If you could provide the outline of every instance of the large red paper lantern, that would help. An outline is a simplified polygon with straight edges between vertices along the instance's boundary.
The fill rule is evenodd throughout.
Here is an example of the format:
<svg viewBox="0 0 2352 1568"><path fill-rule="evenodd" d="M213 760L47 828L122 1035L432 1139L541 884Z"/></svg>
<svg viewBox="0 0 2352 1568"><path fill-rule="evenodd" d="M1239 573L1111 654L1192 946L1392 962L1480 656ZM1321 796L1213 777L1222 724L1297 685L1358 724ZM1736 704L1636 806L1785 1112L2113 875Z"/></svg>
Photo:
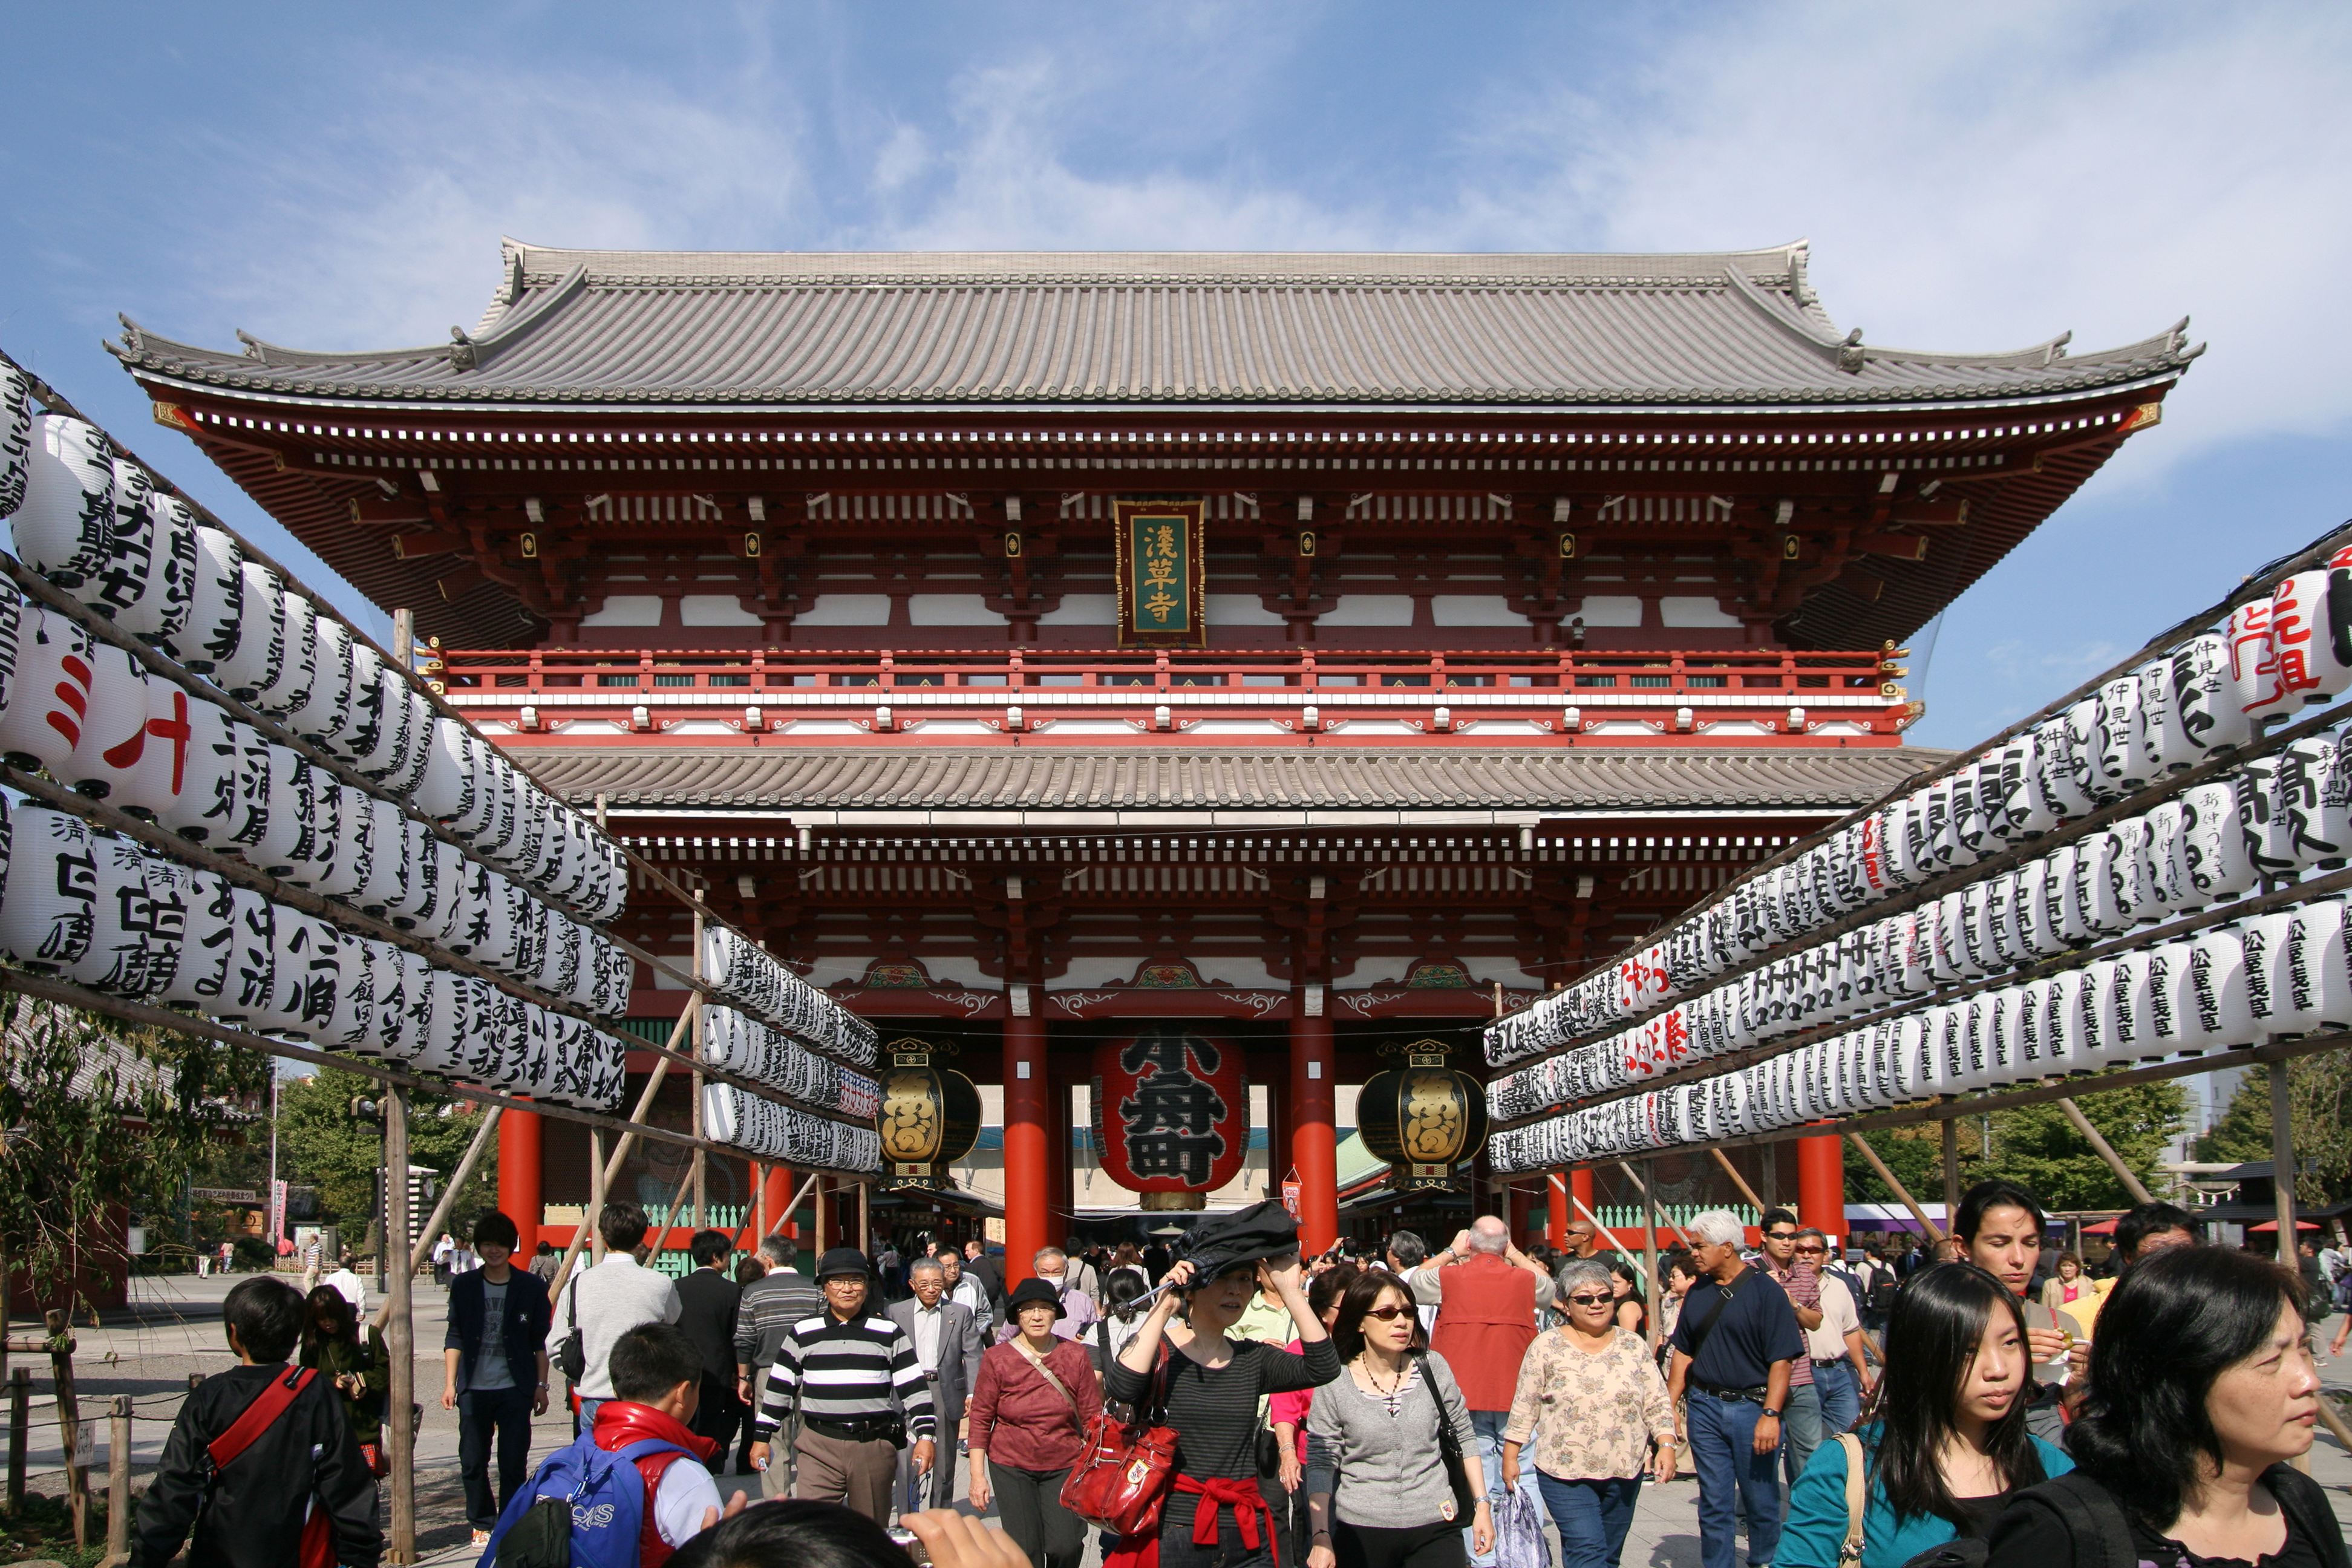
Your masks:
<svg viewBox="0 0 2352 1568"><path fill-rule="evenodd" d="M1241 1050L1232 1042L1178 1024L1150 1026L1135 1035L1106 1041L1097 1048L1092 1089L1094 1133L1105 1173L1117 1184L1141 1194L1143 1209L1202 1209L1207 1194L1232 1182L1242 1165L1250 1127L1249 1099Z"/></svg>

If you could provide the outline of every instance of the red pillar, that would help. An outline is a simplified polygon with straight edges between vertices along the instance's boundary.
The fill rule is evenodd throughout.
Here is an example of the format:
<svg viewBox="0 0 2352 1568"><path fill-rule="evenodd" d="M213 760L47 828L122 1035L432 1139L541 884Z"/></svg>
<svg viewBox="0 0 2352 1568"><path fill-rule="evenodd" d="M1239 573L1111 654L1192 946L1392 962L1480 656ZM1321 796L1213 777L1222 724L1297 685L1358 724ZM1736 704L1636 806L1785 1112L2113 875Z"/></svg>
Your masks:
<svg viewBox="0 0 2352 1568"><path fill-rule="evenodd" d="M1291 1163L1299 1173L1302 1248L1309 1258L1328 1248L1338 1237L1333 1030L1328 1017L1305 1017L1304 996L1294 995L1290 1084Z"/></svg>
<svg viewBox="0 0 2352 1568"><path fill-rule="evenodd" d="M1840 1246L1846 1236L1842 1139L1836 1132L1795 1139L1797 1152L1800 1224L1821 1229Z"/></svg>
<svg viewBox="0 0 2352 1568"><path fill-rule="evenodd" d="M515 1222L519 1235L518 1254L527 1261L536 1249L542 1214L541 1117L510 1107L502 1113L498 1131L499 1174L498 1181L499 1208Z"/></svg>
<svg viewBox="0 0 2352 1568"><path fill-rule="evenodd" d="M1547 1239L1549 1246L1557 1249L1565 1249L1568 1225L1571 1213L1567 1179L1556 1172L1546 1178L1548 1203Z"/></svg>
<svg viewBox="0 0 2352 1568"><path fill-rule="evenodd" d="M767 1170L761 1202L768 1233L781 1231L786 1235L795 1235L794 1229L787 1228L791 1219L785 1208L798 1189L793 1172L783 1165L770 1165Z"/></svg>
<svg viewBox="0 0 2352 1568"><path fill-rule="evenodd" d="M1033 1017L1009 1017L1004 1026L1003 1131L1006 1249L1004 1274L1007 1288L1032 1276L1034 1253L1052 1242L1050 1207L1052 1172L1049 1140L1053 1121L1049 1100L1045 1020Z"/></svg>
<svg viewBox="0 0 2352 1568"><path fill-rule="evenodd" d="M1521 1247L1528 1245L1527 1229L1532 1205L1533 1194L1525 1186L1515 1181L1506 1186L1506 1217L1512 1245Z"/></svg>
<svg viewBox="0 0 2352 1568"><path fill-rule="evenodd" d="M1569 1196L1574 1200L1569 1206L1572 1216L1583 1218L1585 1212L1595 1209L1595 1198L1593 1174L1590 1167L1581 1167L1570 1172L1569 1179Z"/></svg>

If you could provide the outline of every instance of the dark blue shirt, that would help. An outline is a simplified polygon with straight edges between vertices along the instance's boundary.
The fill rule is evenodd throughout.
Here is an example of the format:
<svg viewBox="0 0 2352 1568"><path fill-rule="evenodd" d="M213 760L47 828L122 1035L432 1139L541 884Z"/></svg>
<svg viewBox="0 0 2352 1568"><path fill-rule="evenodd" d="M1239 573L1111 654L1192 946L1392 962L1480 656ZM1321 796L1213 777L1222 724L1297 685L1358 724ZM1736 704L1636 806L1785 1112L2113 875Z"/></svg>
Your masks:
<svg viewBox="0 0 2352 1568"><path fill-rule="evenodd" d="M1781 1286L1755 1268L1745 1268L1731 1298L1723 1300L1724 1289L1710 1278L1693 1285L1682 1306L1671 1343L1674 1349L1695 1356L1687 1376L1693 1384L1719 1388L1744 1389L1765 1386L1772 1361L1792 1361L1810 1353L1791 1304ZM1692 1351L1696 1331L1713 1314L1697 1352Z"/></svg>
<svg viewBox="0 0 2352 1568"><path fill-rule="evenodd" d="M509 1273L501 1323L504 1353L514 1386L528 1390L538 1381L536 1358L546 1344L552 1321L545 1280L519 1267ZM498 1353L498 1347L485 1346L485 1279L478 1268L453 1279L447 1301L445 1346L462 1352L457 1388L461 1394L471 1388L477 1364L484 1352Z"/></svg>

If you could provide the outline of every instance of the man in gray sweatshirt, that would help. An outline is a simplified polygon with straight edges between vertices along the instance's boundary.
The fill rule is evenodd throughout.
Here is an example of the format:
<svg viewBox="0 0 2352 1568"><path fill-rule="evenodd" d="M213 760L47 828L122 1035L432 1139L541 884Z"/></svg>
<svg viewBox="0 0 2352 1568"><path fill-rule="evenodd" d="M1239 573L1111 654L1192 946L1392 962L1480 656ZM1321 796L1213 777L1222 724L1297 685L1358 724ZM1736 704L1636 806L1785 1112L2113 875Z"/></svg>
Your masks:
<svg viewBox="0 0 2352 1568"><path fill-rule="evenodd" d="M644 1242L650 1224L643 1207L633 1201L606 1202L598 1215L598 1231L608 1251L604 1258L589 1269L574 1272L562 1289L553 1306L551 1337L558 1345L576 1329L582 1336L585 1365L574 1390L579 1399L580 1430L593 1428L597 1406L614 1395L608 1363L614 1342L630 1330L648 1322L676 1323L682 1305L674 1283L667 1277L637 1263L634 1250Z"/></svg>

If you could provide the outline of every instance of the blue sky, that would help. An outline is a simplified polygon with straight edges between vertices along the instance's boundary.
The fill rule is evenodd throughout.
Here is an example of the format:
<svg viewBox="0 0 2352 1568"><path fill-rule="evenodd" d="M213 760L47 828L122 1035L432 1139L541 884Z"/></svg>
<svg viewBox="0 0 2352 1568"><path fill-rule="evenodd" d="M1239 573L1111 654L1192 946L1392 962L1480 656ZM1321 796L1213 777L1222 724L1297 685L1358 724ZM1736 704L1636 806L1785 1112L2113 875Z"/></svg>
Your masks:
<svg viewBox="0 0 2352 1568"><path fill-rule="evenodd" d="M1370 5L666 6L414 4L394 7L86 5L13 8L0 143L0 341L244 528L285 542L177 437L156 426L99 342L121 310L163 334L228 346L236 329L295 346L373 348L438 340L479 315L505 233L549 245L732 247L1731 249L1809 237L1825 306L1875 342L1935 350L2010 349L2072 328L2079 349L2138 340L2186 315L2210 346L2151 430L1951 611L1938 631L1917 741L1965 744L2055 695L2267 560L2348 516L2352 122L2339 104L2352 65L2352 10L2315 6L1417 6Z"/></svg>

